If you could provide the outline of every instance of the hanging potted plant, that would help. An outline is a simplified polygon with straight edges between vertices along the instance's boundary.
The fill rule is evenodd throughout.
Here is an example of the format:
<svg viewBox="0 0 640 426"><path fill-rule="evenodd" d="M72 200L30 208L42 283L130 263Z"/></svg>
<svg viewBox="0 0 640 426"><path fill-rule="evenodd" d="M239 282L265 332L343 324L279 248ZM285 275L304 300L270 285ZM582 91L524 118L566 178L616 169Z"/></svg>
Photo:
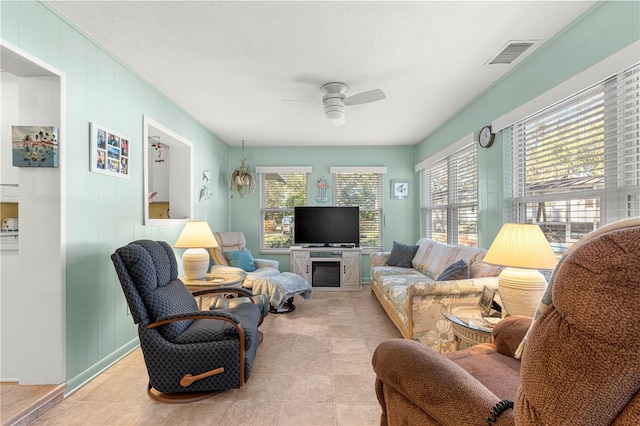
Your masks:
<svg viewBox="0 0 640 426"><path fill-rule="evenodd" d="M233 169L230 174L231 190L236 192L241 197L248 193L250 193L256 188L256 182L251 167L246 162L244 155L244 141L242 141L242 155L241 164Z"/></svg>

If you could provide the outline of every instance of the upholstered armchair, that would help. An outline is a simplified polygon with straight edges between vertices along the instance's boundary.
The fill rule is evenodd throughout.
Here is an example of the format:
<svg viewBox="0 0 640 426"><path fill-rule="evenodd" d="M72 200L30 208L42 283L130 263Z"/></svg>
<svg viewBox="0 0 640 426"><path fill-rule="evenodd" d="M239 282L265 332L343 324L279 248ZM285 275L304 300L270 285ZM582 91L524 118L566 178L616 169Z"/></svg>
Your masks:
<svg viewBox="0 0 640 426"><path fill-rule="evenodd" d="M264 278L279 275L279 262L276 260L254 258L251 253L247 248L246 240L243 232L215 232L214 235L218 243L218 247L209 249L210 254L215 264L211 267L210 272L223 274L226 273L232 273L239 274L244 277L243 287L251 289L254 281L260 278ZM233 258L232 263L228 260Z"/></svg>
<svg viewBox="0 0 640 426"><path fill-rule="evenodd" d="M398 339L383 342L376 349L372 362L376 376L376 392L382 409L381 424L388 425L638 425L640 419L640 329L637 325L640 307L640 217L599 228L575 244L557 265L536 317L507 317L493 329L493 343L477 345L462 351L439 354L418 342ZM522 359L516 359L516 351Z"/></svg>
<svg viewBox="0 0 640 426"><path fill-rule="evenodd" d="M169 402L185 402L205 398L215 391L241 387L249 377L261 336L258 329L261 318L261 309L254 303L238 303L231 309L218 309L200 312L194 297L207 294L207 289L192 294L178 278L177 264L173 250L167 243L161 241L139 240L117 249L111 257L134 321L138 326L139 338L149 377L148 394L154 399ZM251 300L253 295L247 290L239 288L225 288L214 291L227 293L236 292Z"/></svg>

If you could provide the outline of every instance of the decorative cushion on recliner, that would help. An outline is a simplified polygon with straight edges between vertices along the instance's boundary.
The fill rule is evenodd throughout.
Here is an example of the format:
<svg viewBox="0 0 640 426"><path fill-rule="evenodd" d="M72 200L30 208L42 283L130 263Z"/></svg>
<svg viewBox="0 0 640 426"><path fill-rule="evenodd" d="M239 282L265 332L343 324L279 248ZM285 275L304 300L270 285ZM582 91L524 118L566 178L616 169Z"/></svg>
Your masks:
<svg viewBox="0 0 640 426"><path fill-rule="evenodd" d="M252 272L256 270L253 256L249 250L240 250L238 251L228 251L224 253L230 265L236 267L240 268L247 272Z"/></svg>

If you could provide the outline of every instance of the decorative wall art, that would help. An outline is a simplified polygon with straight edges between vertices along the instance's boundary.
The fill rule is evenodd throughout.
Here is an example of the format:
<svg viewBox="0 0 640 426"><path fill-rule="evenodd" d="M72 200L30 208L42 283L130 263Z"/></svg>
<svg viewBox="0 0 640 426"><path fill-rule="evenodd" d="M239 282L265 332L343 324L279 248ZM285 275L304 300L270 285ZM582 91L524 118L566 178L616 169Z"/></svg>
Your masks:
<svg viewBox="0 0 640 426"><path fill-rule="evenodd" d="M328 196L329 185L324 176L317 181L317 186L318 190L317 195L315 199L316 202L321 203L328 203L329 201L329 194Z"/></svg>
<svg viewBox="0 0 640 426"><path fill-rule="evenodd" d="M12 146L13 166L22 167L58 167L58 135L57 128L50 126L12 126Z"/></svg>
<svg viewBox="0 0 640 426"><path fill-rule="evenodd" d="M95 123L91 123L91 135L90 166L92 172L104 174L124 178L129 178L130 166L130 138L117 133Z"/></svg>
<svg viewBox="0 0 640 426"><path fill-rule="evenodd" d="M202 180L203 184L199 194L199 202L203 202L209 200L213 194L213 193L208 185L209 181L210 180L212 175L210 170L204 170L203 173Z"/></svg>
<svg viewBox="0 0 640 426"><path fill-rule="evenodd" d="M402 199L409 198L409 182L406 180L391 180L391 198L398 199Z"/></svg>

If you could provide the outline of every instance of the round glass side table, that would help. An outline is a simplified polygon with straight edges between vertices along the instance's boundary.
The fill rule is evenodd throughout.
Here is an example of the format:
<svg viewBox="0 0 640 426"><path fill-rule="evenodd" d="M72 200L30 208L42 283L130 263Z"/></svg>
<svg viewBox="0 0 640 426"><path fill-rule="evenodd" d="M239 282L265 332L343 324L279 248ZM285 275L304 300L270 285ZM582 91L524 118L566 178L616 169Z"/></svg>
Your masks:
<svg viewBox="0 0 640 426"><path fill-rule="evenodd" d="M492 310L490 315L486 313L479 304L454 304L443 307L441 311L443 316L451 322L456 342L456 348L457 350L482 343L490 343L492 340L492 332L494 325L501 320L500 313Z"/></svg>
<svg viewBox="0 0 640 426"><path fill-rule="evenodd" d="M188 290L192 292L200 290L207 290L222 287L241 287L243 281L243 277L237 274L217 274L207 273L204 278L198 279L188 279L185 277L180 277L180 280L184 283ZM198 302L198 307L202 310L204 300L211 296L200 296Z"/></svg>

